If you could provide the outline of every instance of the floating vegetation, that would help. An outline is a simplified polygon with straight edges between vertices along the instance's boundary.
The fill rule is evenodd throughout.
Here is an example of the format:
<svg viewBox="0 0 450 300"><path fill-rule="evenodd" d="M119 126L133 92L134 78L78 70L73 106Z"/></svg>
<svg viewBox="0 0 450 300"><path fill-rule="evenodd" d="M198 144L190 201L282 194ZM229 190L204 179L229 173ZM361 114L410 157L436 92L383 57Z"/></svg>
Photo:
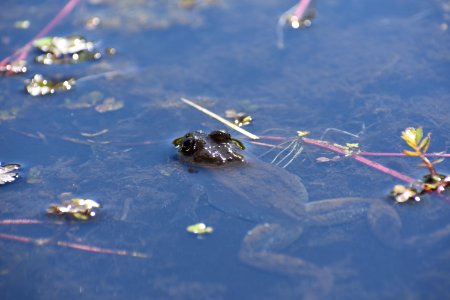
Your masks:
<svg viewBox="0 0 450 300"><path fill-rule="evenodd" d="M290 27L294 29L309 27L311 26L312 22L316 15L315 4L315 0L300 0L298 4L295 5L283 13L279 18L277 26L277 32L278 38L277 45L280 49L284 48L284 35L283 30L287 23Z"/></svg>
<svg viewBox="0 0 450 300"><path fill-rule="evenodd" d="M106 99L100 104L95 106L95 110L100 113L102 113L119 110L120 109L124 107L124 105L123 101L119 101L117 100L113 97L110 97Z"/></svg>
<svg viewBox="0 0 450 300"><path fill-rule="evenodd" d="M225 112L225 116L233 120L234 124L240 127L245 126L251 124L253 120L251 116L243 112L235 112L237 111L230 109L232 110L226 110Z"/></svg>
<svg viewBox="0 0 450 300"><path fill-rule="evenodd" d="M55 64L70 64L90 60L99 60L102 56L100 52L94 50L94 43L79 35L71 35L73 36L61 37L45 37L34 41L33 46L45 53L34 58L36 62L48 65Z"/></svg>
<svg viewBox="0 0 450 300"><path fill-rule="evenodd" d="M1 185L15 181L19 176L18 172L14 172L20 169L20 165L18 164L11 164L3 165L3 167L0 163L0 185Z"/></svg>
<svg viewBox="0 0 450 300"><path fill-rule="evenodd" d="M77 53L83 51L92 51L94 48L94 44L83 37L78 35L71 35L73 36L61 37L46 37L38 39L33 42L33 46L39 49L43 52L53 54L58 57L64 55Z"/></svg>
<svg viewBox="0 0 450 300"><path fill-rule="evenodd" d="M440 193L446 190L450 185L450 177L440 174L435 170L434 165L444 160L441 158L431 161L426 157L426 153L430 145L431 137L431 133L424 137L423 130L421 127L416 128L408 127L402 133L401 137L412 150L403 150L403 153L408 156L415 156L420 158L422 162L418 165L428 169L429 173L425 175L420 183L421 189L419 192L415 188L409 187L405 187L401 185L396 185L391 192L396 201L402 203L413 199L417 201L420 201L419 195L435 192Z"/></svg>
<svg viewBox="0 0 450 300"><path fill-rule="evenodd" d="M402 203L411 200L420 201L420 197L418 196L419 192L416 189L412 187L406 187L402 185L395 185L391 192L391 195L395 198L396 202Z"/></svg>
<svg viewBox="0 0 450 300"><path fill-rule="evenodd" d="M31 22L28 20L19 20L14 23L14 27L18 29L28 29L30 26Z"/></svg>
<svg viewBox="0 0 450 300"><path fill-rule="evenodd" d="M100 204L93 200L90 199L74 198L69 201L64 202L62 205L52 204L47 210L48 214L70 216L76 219L83 220L87 220L91 218L96 216L96 209L101 208Z"/></svg>
<svg viewBox="0 0 450 300"><path fill-rule="evenodd" d="M9 63L1 64L0 65L0 75L5 74L19 74L27 72L26 61L24 60L16 60Z"/></svg>
<svg viewBox="0 0 450 300"><path fill-rule="evenodd" d="M206 224L202 223L198 223L186 227L186 231L197 235L202 235L211 233L214 231L213 227L207 226Z"/></svg>
<svg viewBox="0 0 450 300"><path fill-rule="evenodd" d="M0 122L2 121L6 121L15 119L16 118L18 113L20 109L16 107L14 107L8 110L0 110Z"/></svg>
<svg viewBox="0 0 450 300"><path fill-rule="evenodd" d="M32 96L43 96L53 94L58 90L63 91L67 91L73 88L76 82L77 81L73 78L68 79L61 82L55 82L51 80L46 79L40 74L35 74L32 79L25 82L25 88L28 94Z"/></svg>

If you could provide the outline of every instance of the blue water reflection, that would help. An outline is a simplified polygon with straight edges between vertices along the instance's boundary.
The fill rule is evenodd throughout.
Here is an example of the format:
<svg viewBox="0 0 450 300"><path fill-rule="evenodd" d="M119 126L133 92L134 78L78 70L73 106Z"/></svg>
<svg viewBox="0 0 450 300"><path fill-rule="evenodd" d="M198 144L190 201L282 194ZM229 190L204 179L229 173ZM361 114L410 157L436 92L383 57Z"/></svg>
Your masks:
<svg viewBox="0 0 450 300"><path fill-rule="evenodd" d="M182 1L128 1L84 1L51 33L57 35L81 34L97 42L97 48L115 47L118 54L93 63L47 66L36 65L28 58L29 72L20 76L0 78L0 159L2 163L19 163L23 165L22 176L17 182L0 187L0 219L39 219L43 224L17 225L1 224L0 234L35 239L29 243L0 236L0 294L2 299L264 299L392 299L415 298L444 299L450 288L448 220L450 204L438 197L409 205L395 205L386 195L398 181L349 159L319 164L316 157L334 157L333 153L310 146L286 169L303 180L311 201L340 197L374 198L386 210L347 223L306 229L298 240L280 249L279 253L299 258L329 272L329 278L285 274L283 268L272 272L249 266L238 259L243 239L256 223L218 210L208 204L208 198L215 197L213 178L179 163L170 141L191 130L211 131L225 126L180 102L179 97L189 98L222 115L229 109L247 112L254 120L247 130L260 135L293 137L297 130L309 130L312 138L319 138L329 127L354 133L357 138L330 131L322 138L333 142L357 142L366 151L400 152L404 147L399 135L408 126L420 126L433 133L430 151L442 151L449 147L449 68L448 1L317 1L317 17L310 28L303 30L284 29L285 49L276 48L276 26L279 15L295 3L284 1L195 1L201 5L188 9L179 5ZM42 28L66 2L49 0L31 4L26 1L7 1L4 5L10 13L2 17L0 57L6 57ZM46 207L67 195L95 199L103 205L98 218L88 222L66 220L59 222L45 214ZM73 91L40 98L31 97L23 92L23 80L38 72L48 76L72 76L83 78ZM396 157L376 158L375 161L419 179L425 171L416 166L416 160ZM101 248L141 252L148 258L94 253L65 247L57 241ZM200 221L215 227L214 233L200 239L187 233L184 227ZM95 107L110 97L123 102L124 108L100 113ZM96 30L88 30L82 25L91 16L99 16L102 21ZM33 25L29 30L16 30L13 25L18 19L29 19ZM247 143L248 151L257 157L268 149ZM437 166L441 173L448 173L450 165L445 161ZM112 71L123 71L115 76L86 77ZM275 177L260 183L261 188L282 180ZM260 158L266 162L271 160L270 155Z"/></svg>

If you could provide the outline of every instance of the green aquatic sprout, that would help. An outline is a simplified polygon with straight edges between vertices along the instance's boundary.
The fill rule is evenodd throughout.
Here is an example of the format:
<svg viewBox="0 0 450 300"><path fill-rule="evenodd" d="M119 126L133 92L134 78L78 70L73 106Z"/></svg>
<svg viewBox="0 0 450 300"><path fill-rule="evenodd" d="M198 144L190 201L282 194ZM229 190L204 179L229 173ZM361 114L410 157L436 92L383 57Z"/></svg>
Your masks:
<svg viewBox="0 0 450 300"><path fill-rule="evenodd" d="M198 235L202 235L207 233L211 233L214 231L213 227L207 226L203 223L196 223L198 224L194 224L187 227L186 230L191 233Z"/></svg>
<svg viewBox="0 0 450 300"><path fill-rule="evenodd" d="M60 205L58 204L53 204L47 209L47 213L60 216L64 215L68 215L80 220L87 220L91 218L96 216L96 211L94 211L102 206L97 202L95 200L78 198L74 198L69 201L67 201Z"/></svg>
<svg viewBox="0 0 450 300"><path fill-rule="evenodd" d="M7 164L2 166L0 163L0 185L1 185L15 181L18 177L19 175L16 171L20 169L20 165L18 164Z"/></svg>
<svg viewBox="0 0 450 300"><path fill-rule="evenodd" d="M402 133L401 137L412 150L403 150L403 153L408 156L414 157L415 156L420 158L422 162L418 165L428 168L429 174L424 175L421 184L421 191L413 187L407 187L400 185L396 185L391 192L396 201L401 203L413 199L417 201L420 201L419 195L434 192L440 193L447 189L450 185L450 177L437 173L434 165L444 160L441 158L431 161L426 157L426 153L430 145L431 137L431 133L429 133L425 136L421 127L416 128L408 127Z"/></svg>

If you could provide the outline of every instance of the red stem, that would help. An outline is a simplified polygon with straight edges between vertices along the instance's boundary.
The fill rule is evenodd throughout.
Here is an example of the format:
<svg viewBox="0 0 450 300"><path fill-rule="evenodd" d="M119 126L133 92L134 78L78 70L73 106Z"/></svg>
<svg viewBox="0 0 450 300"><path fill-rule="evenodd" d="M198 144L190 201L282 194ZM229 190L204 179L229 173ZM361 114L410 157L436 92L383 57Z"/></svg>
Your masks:
<svg viewBox="0 0 450 300"><path fill-rule="evenodd" d="M78 250L83 251L96 253L117 255L124 256L130 256L144 258L149 257L145 254L136 252L131 252L124 250L122 250L103 248L76 243L72 243L61 241L52 242L49 240L36 239L24 236L12 235L8 234L0 233L0 239L5 239L28 244L32 243L40 245L47 244L54 244L60 247L64 247Z"/></svg>
<svg viewBox="0 0 450 300"><path fill-rule="evenodd" d="M299 19L302 17L309 5L311 1L312 0L300 0L294 13L295 16Z"/></svg>
<svg viewBox="0 0 450 300"><path fill-rule="evenodd" d="M0 220L0 224L3 225L15 225L13 224L19 225L38 224L42 224L43 222L39 220L29 219L8 219L4 220Z"/></svg>
<svg viewBox="0 0 450 300"><path fill-rule="evenodd" d="M367 152L363 151L358 154L365 156L370 156L389 157L407 157L407 155L403 153L398 153L378 152ZM424 155L427 157L450 157L450 153L428 153Z"/></svg>
<svg viewBox="0 0 450 300"><path fill-rule="evenodd" d="M44 36L48 34L67 14L72 11L72 10L81 0L69 0L68 2L50 22L35 36L23 46L19 49L12 55L7 57L0 62L0 66L4 66L10 62L11 58L15 58L20 61L21 60L25 60L31 48L32 44L35 40Z"/></svg>
<svg viewBox="0 0 450 300"><path fill-rule="evenodd" d="M354 154L349 156L358 161L375 169L384 173L392 176L403 181L411 184L417 181L417 180L394 170L386 167L378 163L368 159L358 154ZM301 139L307 144L313 145L333 151L343 155L347 155L348 154L346 150L332 145L327 142L306 138Z"/></svg>

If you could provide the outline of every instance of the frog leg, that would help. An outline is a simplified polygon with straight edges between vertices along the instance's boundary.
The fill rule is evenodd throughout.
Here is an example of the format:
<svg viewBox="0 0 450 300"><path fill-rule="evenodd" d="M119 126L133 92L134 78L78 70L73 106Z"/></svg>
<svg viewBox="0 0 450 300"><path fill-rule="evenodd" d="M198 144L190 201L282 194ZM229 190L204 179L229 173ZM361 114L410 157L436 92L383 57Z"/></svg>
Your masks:
<svg viewBox="0 0 450 300"><path fill-rule="evenodd" d="M450 238L450 224L427 234L417 235L407 238L402 233L402 221L396 210L391 206L381 201L377 201L369 208L368 219L369 223L374 234L382 243L391 248L397 249L423 247L435 244L446 238Z"/></svg>
<svg viewBox="0 0 450 300"><path fill-rule="evenodd" d="M289 227L274 223L270 224L267 223L258 225L248 232L243 241L239 256L242 262L257 268L273 272L295 275L303 275L312 276L318 279L328 278L329 281L331 277L326 270L319 267L302 259L279 253L276 252L284 248L299 238L303 231L301 227Z"/></svg>

